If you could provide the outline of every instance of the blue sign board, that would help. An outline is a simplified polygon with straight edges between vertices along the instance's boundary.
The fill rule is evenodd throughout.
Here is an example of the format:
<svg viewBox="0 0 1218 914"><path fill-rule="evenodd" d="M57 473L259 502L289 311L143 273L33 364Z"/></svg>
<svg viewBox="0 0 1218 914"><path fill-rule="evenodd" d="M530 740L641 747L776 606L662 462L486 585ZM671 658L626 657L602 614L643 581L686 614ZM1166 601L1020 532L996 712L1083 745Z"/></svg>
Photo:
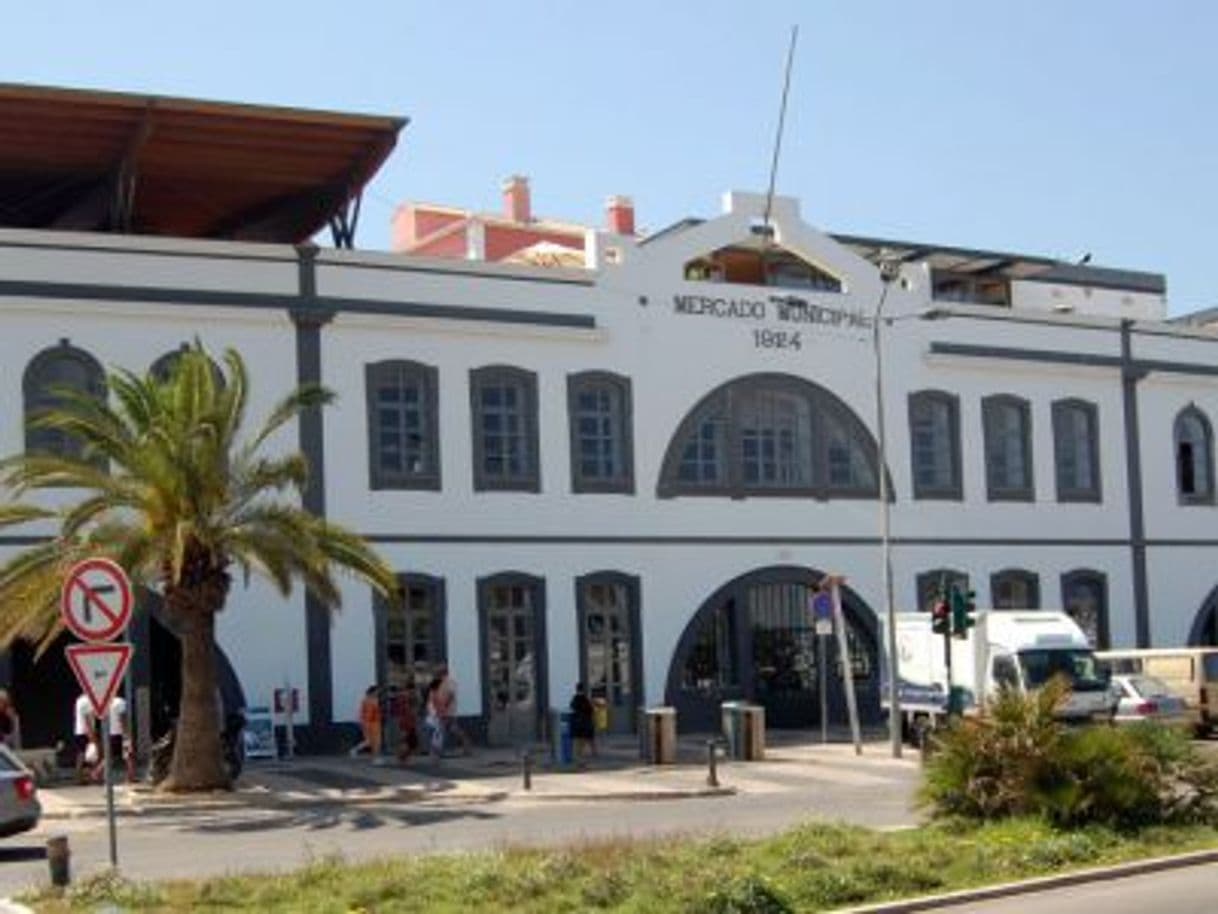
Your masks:
<svg viewBox="0 0 1218 914"><path fill-rule="evenodd" d="M831 620L832 616L832 599L830 595L824 592L815 594L811 599L810 606L813 617L818 620Z"/></svg>

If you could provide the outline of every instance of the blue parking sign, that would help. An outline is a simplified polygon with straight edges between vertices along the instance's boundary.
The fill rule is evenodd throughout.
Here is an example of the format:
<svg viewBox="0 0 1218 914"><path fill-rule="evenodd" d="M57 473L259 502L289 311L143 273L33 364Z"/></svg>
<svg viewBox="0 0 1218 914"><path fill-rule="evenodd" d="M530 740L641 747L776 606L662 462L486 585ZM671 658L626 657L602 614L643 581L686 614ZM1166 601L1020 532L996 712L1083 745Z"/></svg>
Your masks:
<svg viewBox="0 0 1218 914"><path fill-rule="evenodd" d="M827 593L821 592L814 595L810 601L810 609L815 620L831 620L832 616L832 597Z"/></svg>

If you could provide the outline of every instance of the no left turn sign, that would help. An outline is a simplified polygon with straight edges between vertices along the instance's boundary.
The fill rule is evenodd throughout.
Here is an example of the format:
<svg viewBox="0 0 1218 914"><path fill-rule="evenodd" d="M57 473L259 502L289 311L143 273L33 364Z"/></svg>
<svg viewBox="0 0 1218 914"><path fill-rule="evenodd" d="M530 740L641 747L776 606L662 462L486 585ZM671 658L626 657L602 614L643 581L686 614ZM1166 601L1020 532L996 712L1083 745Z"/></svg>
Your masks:
<svg viewBox="0 0 1218 914"><path fill-rule="evenodd" d="M126 628L130 619L133 601L131 584L126 573L117 563L105 558L90 558L77 563L69 571L65 579L61 596L61 612L64 623L70 631L82 640L94 642L111 640Z"/></svg>

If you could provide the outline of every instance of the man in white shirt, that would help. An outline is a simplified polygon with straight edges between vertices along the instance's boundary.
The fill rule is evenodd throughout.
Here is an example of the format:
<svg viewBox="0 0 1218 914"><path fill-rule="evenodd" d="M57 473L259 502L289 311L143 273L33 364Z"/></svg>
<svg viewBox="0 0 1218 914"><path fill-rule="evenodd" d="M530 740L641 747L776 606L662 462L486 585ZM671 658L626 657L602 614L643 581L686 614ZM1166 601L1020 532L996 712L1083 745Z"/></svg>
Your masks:
<svg viewBox="0 0 1218 914"><path fill-rule="evenodd" d="M128 722L127 703L121 695L115 695L111 702L108 710L109 726L109 736L111 748L111 765L123 759L126 776L129 783L134 781L134 763Z"/></svg>
<svg viewBox="0 0 1218 914"><path fill-rule="evenodd" d="M86 758L89 745L94 742L94 731L96 721L90 700L86 694L82 692L76 700L74 707L74 727L73 731L76 754L76 769L78 778L83 784L88 778L86 772L88 765Z"/></svg>

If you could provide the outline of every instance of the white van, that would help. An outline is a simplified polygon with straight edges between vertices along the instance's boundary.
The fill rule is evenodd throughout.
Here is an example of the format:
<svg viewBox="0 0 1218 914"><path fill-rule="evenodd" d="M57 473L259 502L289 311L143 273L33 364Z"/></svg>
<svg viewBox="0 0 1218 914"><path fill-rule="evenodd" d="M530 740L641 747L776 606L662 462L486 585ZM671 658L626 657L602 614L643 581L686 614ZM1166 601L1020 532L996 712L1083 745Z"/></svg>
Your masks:
<svg viewBox="0 0 1218 914"><path fill-rule="evenodd" d="M1077 624L1065 612L1046 610L983 610L976 612L976 624L965 639L950 638L953 687L961 691L961 709L966 713L975 712L1002 687L1031 693L1058 675L1069 680L1071 694L1058 713L1062 719L1073 722L1112 721L1118 697L1109 689L1109 679ZM933 632L931 615L923 611L897 614L899 685L903 731L911 735L941 722L947 715L947 677L944 636ZM887 687L882 693L882 705L887 706Z"/></svg>

